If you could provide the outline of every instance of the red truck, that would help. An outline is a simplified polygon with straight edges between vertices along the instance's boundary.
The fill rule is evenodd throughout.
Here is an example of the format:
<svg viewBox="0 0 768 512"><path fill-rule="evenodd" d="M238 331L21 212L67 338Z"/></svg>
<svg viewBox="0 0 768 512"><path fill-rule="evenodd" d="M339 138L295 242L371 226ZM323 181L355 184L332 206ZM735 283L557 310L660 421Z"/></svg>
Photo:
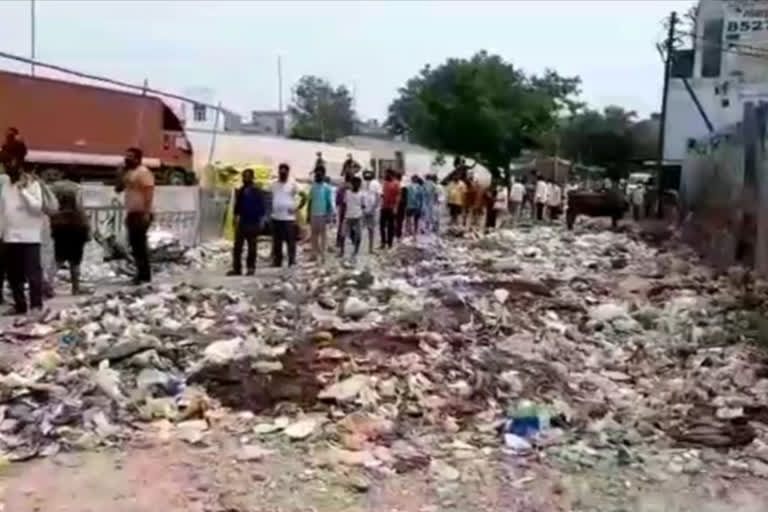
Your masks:
<svg viewBox="0 0 768 512"><path fill-rule="evenodd" d="M66 170L74 171L84 180L112 182L122 162L125 149L131 146L140 147L144 153L144 164L155 172L157 184L189 185L197 183L193 168L192 150L180 119L160 98L59 80L0 71L0 132L11 126L18 128L28 148L27 161L41 173L56 174Z"/></svg>

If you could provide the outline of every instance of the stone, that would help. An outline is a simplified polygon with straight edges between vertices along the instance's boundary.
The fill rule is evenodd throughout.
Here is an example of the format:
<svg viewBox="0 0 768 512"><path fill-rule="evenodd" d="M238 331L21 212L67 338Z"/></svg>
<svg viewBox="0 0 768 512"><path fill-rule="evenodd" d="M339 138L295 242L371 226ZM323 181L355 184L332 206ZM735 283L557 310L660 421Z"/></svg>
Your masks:
<svg viewBox="0 0 768 512"><path fill-rule="evenodd" d="M508 300L510 293L508 290L501 288L494 290L494 296L497 301L501 304L504 304Z"/></svg>
<svg viewBox="0 0 768 512"><path fill-rule="evenodd" d="M589 310L589 315L592 320L599 322L608 322L617 318L627 315L628 311L626 305L624 305L613 303L604 303Z"/></svg>
<svg viewBox="0 0 768 512"><path fill-rule="evenodd" d="M273 433L281 430L285 427L272 423L273 424L265 423L261 423L254 426L252 430L254 434L259 435L263 435Z"/></svg>
<svg viewBox="0 0 768 512"><path fill-rule="evenodd" d="M239 351L242 344L242 338L232 338L234 339L216 341L210 344L204 349L203 354L206 361L215 364L224 364L235 358Z"/></svg>
<svg viewBox="0 0 768 512"><path fill-rule="evenodd" d="M329 386L324 389L318 394L318 398L322 400L334 400L338 402L345 402L353 400L358 397L362 390L369 385L370 377L360 374L356 374Z"/></svg>
<svg viewBox="0 0 768 512"><path fill-rule="evenodd" d="M431 474L440 480L450 482L456 481L460 478L461 474L456 468L438 459L433 459L430 464L430 470Z"/></svg>
<svg viewBox="0 0 768 512"><path fill-rule="evenodd" d="M279 372L283 370L283 364L279 361L256 361L251 363L251 368L259 373L265 374Z"/></svg>
<svg viewBox="0 0 768 512"><path fill-rule="evenodd" d="M352 450L348 450L332 447L322 454L320 460L326 465L334 466L338 465L374 467L380 463L370 452L362 450L358 451Z"/></svg>
<svg viewBox="0 0 768 512"><path fill-rule="evenodd" d="M208 425L206 421L202 420L190 420L188 421L180 422L177 426L177 436L181 439L190 444L198 444L203 440L204 434L208 429Z"/></svg>
<svg viewBox="0 0 768 512"><path fill-rule="evenodd" d="M319 331L314 334L312 338L315 343L331 343L333 340L333 334L327 331Z"/></svg>
<svg viewBox="0 0 768 512"><path fill-rule="evenodd" d="M762 478L768 478L768 464L762 461L755 459L749 460L749 469L752 474L757 477Z"/></svg>
<svg viewBox="0 0 768 512"><path fill-rule="evenodd" d="M256 461L260 461L274 453L274 451L263 448L262 446L249 444L242 446L236 456L237 460L249 462Z"/></svg>
<svg viewBox="0 0 768 512"><path fill-rule="evenodd" d="M370 310L370 306L365 302L353 296L345 301L343 308L343 314L351 319L358 320L364 317Z"/></svg>
<svg viewBox="0 0 768 512"><path fill-rule="evenodd" d="M315 418L303 418L291 424L284 429L284 432L287 437L292 440L302 440L307 438L314 433L319 426L319 421Z"/></svg>

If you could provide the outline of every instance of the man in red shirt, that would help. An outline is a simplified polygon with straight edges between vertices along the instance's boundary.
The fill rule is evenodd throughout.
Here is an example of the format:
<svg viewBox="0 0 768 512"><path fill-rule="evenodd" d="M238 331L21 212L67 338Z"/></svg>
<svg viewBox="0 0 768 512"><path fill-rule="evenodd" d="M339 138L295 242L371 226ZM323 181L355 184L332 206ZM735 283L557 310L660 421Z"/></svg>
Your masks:
<svg viewBox="0 0 768 512"><path fill-rule="evenodd" d="M392 169L387 169L385 176L385 180L382 189L382 198L380 218L381 248L392 248L395 234L397 210L400 193L400 183L396 180Z"/></svg>

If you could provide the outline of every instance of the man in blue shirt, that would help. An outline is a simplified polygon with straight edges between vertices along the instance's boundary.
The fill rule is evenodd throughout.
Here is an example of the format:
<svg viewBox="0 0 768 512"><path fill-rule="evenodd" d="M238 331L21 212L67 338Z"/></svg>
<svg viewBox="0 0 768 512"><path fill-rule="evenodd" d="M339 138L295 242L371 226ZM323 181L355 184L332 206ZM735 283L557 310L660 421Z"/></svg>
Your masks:
<svg viewBox="0 0 768 512"><path fill-rule="evenodd" d="M259 232L263 226L266 213L266 196L263 190L254 186L254 173L252 169L245 169L242 174L243 185L236 191L234 209L234 217L235 237L233 253L233 262L232 269L226 275L233 276L242 274L242 257L243 245L247 243L247 254L246 259L247 275L253 275L255 271L257 252L257 240Z"/></svg>
<svg viewBox="0 0 768 512"><path fill-rule="evenodd" d="M324 166L317 166L314 171L314 182L310 188L308 209L310 220L311 236L312 258L313 262L319 258L324 265L327 249L327 227L333 215L333 202L334 200L331 188L326 182L325 177L326 172Z"/></svg>

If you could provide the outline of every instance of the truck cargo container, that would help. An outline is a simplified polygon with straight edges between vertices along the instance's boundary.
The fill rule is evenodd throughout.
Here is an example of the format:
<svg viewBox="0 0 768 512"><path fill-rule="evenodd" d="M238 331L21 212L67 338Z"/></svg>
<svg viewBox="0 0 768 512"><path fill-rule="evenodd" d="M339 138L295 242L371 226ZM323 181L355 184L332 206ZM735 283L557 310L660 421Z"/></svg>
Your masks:
<svg viewBox="0 0 768 512"><path fill-rule="evenodd" d="M155 172L157 184L195 184L196 179L193 169L192 149L181 122L174 112L158 97L41 77L36 77L0 71L0 131L12 126L18 128L28 148L27 162L41 173L51 176L67 171L75 172L82 180L111 182L122 164L125 149L132 146L140 147L144 153L144 164Z"/></svg>

